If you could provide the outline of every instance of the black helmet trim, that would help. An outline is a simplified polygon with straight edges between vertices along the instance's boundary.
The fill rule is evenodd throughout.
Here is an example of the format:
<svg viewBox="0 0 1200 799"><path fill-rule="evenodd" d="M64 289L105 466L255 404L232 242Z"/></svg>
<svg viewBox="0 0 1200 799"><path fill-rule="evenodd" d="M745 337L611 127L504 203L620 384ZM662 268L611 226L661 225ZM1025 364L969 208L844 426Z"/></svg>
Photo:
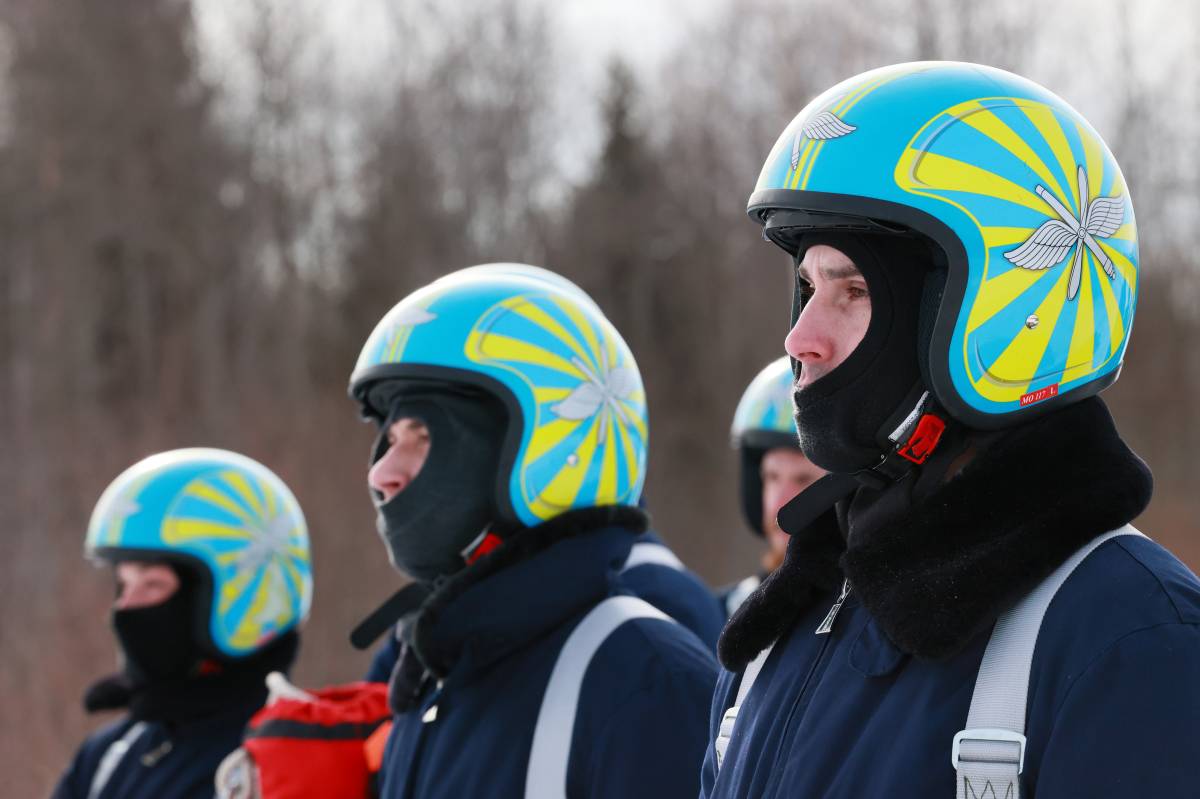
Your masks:
<svg viewBox="0 0 1200 799"><path fill-rule="evenodd" d="M795 434L783 433L776 430L750 429L742 433L734 445L746 448L756 448L765 451L777 448L785 448L800 451L799 437Z"/></svg>

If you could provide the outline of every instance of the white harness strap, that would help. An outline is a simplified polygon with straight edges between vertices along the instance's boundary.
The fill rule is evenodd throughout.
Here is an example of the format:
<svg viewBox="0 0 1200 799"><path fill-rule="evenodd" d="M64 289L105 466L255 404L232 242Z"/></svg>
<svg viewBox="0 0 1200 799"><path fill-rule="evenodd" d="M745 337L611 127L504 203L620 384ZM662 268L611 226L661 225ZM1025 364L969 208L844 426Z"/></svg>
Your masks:
<svg viewBox="0 0 1200 799"><path fill-rule="evenodd" d="M617 596L606 599L591 610L570 634L559 653L544 694L533 736L526 777L525 799L565 799L568 767L574 726L583 680L589 664L603 643L618 627L631 620L645 618L673 621L669 617L643 600L630 596Z"/></svg>
<svg viewBox="0 0 1200 799"><path fill-rule="evenodd" d="M1020 799L1019 776L1023 769L1026 740L1024 735L1026 706L1033 653L1044 616L1057 591L1080 563L1101 544L1119 535L1143 535L1130 524L1102 535L1082 547L1015 606L999 617L985 651L976 682L965 729L955 735L952 747L952 762L956 771L957 799Z"/></svg>
<svg viewBox="0 0 1200 799"><path fill-rule="evenodd" d="M648 542L641 542L633 545L629 554L620 572L624 572L641 565L652 564L664 566L681 571L685 570L684 565L674 553L667 547L659 544Z"/></svg>
<svg viewBox="0 0 1200 799"><path fill-rule="evenodd" d="M88 799L97 799L106 786L129 749L148 727L147 722L139 721L131 726L121 738L111 743L102 756L93 777L88 794Z"/></svg>
<svg viewBox="0 0 1200 799"><path fill-rule="evenodd" d="M775 642L758 654L746 667L743 671L736 697L732 706L725 711L714 745L717 769L721 767L725 754L731 742L735 727L739 710L745 701L765 662L773 649Z"/></svg>
<svg viewBox="0 0 1200 799"><path fill-rule="evenodd" d="M758 587L763 580L757 575L752 575L740 581L729 593L726 597L725 604L726 617L731 617L734 613L741 605Z"/></svg>

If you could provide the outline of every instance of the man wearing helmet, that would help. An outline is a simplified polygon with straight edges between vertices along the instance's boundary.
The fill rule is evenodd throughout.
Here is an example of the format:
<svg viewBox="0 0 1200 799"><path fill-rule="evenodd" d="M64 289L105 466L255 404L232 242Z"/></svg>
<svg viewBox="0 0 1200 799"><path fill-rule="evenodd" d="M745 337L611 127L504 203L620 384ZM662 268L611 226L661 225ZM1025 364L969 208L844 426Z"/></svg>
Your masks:
<svg viewBox="0 0 1200 799"><path fill-rule="evenodd" d="M636 538L620 571L622 584L629 592L653 605L694 633L713 651L727 615L701 580L691 572L651 529ZM563 276L540 267L517 263L495 263L466 268L455 273L456 279L472 276L492 276L504 274L546 283L577 298L581 302L602 313L591 298L578 286ZM373 682L388 682L400 654L403 631L401 624L391 630L373 658L364 679ZM428 431L424 429L425 442L422 457L428 453Z"/></svg>
<svg viewBox="0 0 1200 799"><path fill-rule="evenodd" d="M86 799L212 796L214 774L222 759L239 745L246 723L267 697L266 674L289 669L298 649L298 627L312 602L308 535L298 503L278 477L249 458L216 449L185 449L153 455L125 471L107 489L94 510L85 543L88 557L113 564L117 594L110 617L123 659L121 671L92 685L84 700L88 711L127 709L127 715L86 739L53 796Z"/></svg>
<svg viewBox="0 0 1200 799"><path fill-rule="evenodd" d="M822 476L824 471L809 461L800 449L793 415L791 366L787 357L772 362L757 375L744 392L735 411L731 433L732 445L740 454L741 498L743 513L751 532L765 539L766 547L761 558L761 571L742 580L718 595L727 616L731 615L762 581L782 563L789 538L777 522L778 511L790 500Z"/></svg>
<svg viewBox="0 0 1200 799"><path fill-rule="evenodd" d="M716 672L709 653L695 636L645 602L628 595L619 573L647 519L638 508L646 457L646 403L639 372L628 348L597 307L576 289L507 265L493 265L451 274L406 297L385 317L367 340L351 379L351 394L379 428L368 478L381 534L393 565L416 581L389 687L394 720L384 755L381 792L388 797L695 796L705 739L704 710Z"/></svg>
<svg viewBox="0 0 1200 799"><path fill-rule="evenodd" d="M702 779L704 797L1192 797L1200 772L1192 735L1200 710L1200 581L1168 552L1129 526L1151 498L1151 473L1123 442L1097 393L1116 379L1132 322L1138 271L1137 231L1123 178L1102 140L1074 110L1043 88L1000 70L968 64L921 63L885 68L850 79L815 99L786 130L767 160L748 209L771 240L795 258L796 292L786 350L794 361L796 417L805 454L829 473L780 511L781 524L792 536L784 563L740 608L724 631L718 652L728 670L718 682Z"/></svg>

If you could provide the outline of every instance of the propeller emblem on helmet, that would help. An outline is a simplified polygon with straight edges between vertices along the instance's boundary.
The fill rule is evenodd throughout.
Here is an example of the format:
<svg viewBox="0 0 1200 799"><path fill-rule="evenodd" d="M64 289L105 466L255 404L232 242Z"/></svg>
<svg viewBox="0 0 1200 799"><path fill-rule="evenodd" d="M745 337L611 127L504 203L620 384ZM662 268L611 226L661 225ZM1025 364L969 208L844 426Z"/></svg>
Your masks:
<svg viewBox="0 0 1200 799"><path fill-rule="evenodd" d="M1083 167L1078 166L1079 206L1079 218L1040 183L1035 190L1054 210L1059 219L1046 220L1020 247L1004 253L1004 257L1017 266L1034 271L1050 268L1061 264L1073 247L1074 252L1067 289L1067 300L1075 300L1078 294L1082 273L1082 258L1085 247L1099 263L1109 278L1115 278L1115 271L1112 261L1096 239L1108 239L1120 228L1125 211L1120 194L1110 197L1098 197L1089 203L1087 175Z"/></svg>

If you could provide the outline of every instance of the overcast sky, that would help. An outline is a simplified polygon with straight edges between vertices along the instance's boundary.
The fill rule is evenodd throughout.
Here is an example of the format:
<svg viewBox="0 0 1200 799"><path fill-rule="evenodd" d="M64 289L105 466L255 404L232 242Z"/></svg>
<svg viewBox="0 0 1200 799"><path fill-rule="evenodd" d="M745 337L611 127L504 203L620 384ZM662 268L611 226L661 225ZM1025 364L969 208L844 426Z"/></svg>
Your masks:
<svg viewBox="0 0 1200 799"><path fill-rule="evenodd" d="M1064 39L1061 57L1044 50L1026 66L1027 76L1058 92L1108 137L1115 133L1113 78L1132 68L1158 89L1159 99L1186 110L1181 124L1194 125L1200 119L1195 46L1200 43L1200 33L1180 20L1180 0L1139 0L1138 4L1092 6L1088 0L1062 0L1042 13L1042 22ZM606 65L616 55L632 65L644 81L654 82L665 57L685 43L685 34L737 0L561 0L544 4L556 29L561 112L572 133L561 144L571 150L560 154L568 179L579 178L599 144L598 110L592 99L603 90ZM395 45L385 13L388 3L422 3L426 0L264 0L277 5L286 16L308 13L330 51L329 64L319 68L331 70L349 97L358 88L371 86L380 62ZM236 102L238 85L233 32L250 4L243 0L197 0L197 19L209 68ZM1123 63L1118 31L1126 25L1132 33L1132 65ZM499 2L535 2L539 0L495 0ZM797 1L797 13L803 13L803 3Z"/></svg>
<svg viewBox="0 0 1200 799"><path fill-rule="evenodd" d="M730 0L693 0L683 3L672 0L569 0L551 4L552 18L559 31L561 52L575 54L570 61L579 74L570 77L596 88L603 74L603 67L612 56L619 55L645 74L652 74L666 54L677 45L687 27L706 18ZM386 43L386 23L382 3L405 0L340 0L314 4L330 39L337 43L339 67L353 77L363 77L380 58ZM197 0L197 17L204 43L220 57L227 47L234 16L242 5L238 0ZM294 0L283 7L297 8L304 5L303 0Z"/></svg>

